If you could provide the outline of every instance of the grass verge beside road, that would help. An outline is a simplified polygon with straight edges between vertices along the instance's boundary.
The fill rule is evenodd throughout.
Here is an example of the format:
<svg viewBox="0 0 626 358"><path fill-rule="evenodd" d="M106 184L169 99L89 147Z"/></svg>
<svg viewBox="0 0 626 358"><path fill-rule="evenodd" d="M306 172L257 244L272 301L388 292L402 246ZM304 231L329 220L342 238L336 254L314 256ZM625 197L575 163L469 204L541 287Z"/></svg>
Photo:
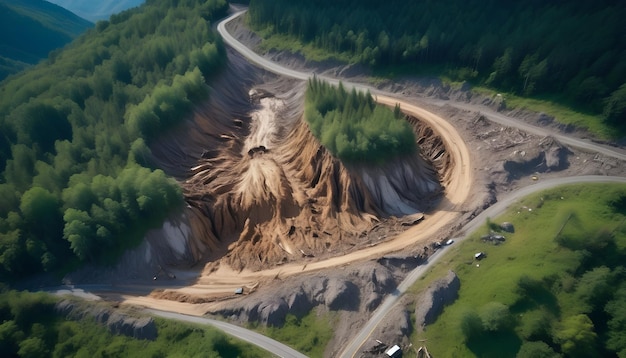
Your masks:
<svg viewBox="0 0 626 358"><path fill-rule="evenodd" d="M451 270L456 272L461 282L459 297L452 305L448 306L434 324L427 326L425 332L414 334L413 341L416 345L426 344L433 356L494 357L513 357L533 348L550 350L559 354L568 354L577 350L585 354L604 354L621 350L608 337L624 338L622 334L612 331L624 327L612 325L621 313L605 310L614 302L621 302L618 293L626 285L623 264L626 253L626 185L571 185L529 196L511 207L507 212L492 223L511 222L515 225L515 234L504 233L507 241L497 246L482 241L481 236L489 233L487 225L450 250L410 291L415 294L423 292L429 284ZM486 252L486 258L480 261L473 260L476 252Z"/></svg>
<svg viewBox="0 0 626 358"><path fill-rule="evenodd" d="M300 318L288 313L285 323L282 327L262 327L257 325L250 327L260 333L287 345L312 358L323 357L326 347L332 338L334 333L334 327L337 320L337 315L332 312L325 313L318 316L317 312L314 308L306 315Z"/></svg>

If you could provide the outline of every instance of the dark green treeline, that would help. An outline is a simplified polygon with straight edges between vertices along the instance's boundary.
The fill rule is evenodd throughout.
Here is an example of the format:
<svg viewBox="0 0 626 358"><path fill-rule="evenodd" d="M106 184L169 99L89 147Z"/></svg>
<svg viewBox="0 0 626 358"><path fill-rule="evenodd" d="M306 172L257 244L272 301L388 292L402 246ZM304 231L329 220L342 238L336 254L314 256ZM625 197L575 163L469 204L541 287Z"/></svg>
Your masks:
<svg viewBox="0 0 626 358"><path fill-rule="evenodd" d="M3 83L0 89L0 278L8 279L43 270L53 270L69 262L80 260L100 261L137 242L149 227L159 223L175 207L182 204L181 191L177 183L152 165L149 143L164 130L177 123L191 107L192 103L208 96L205 79L218 70L225 60L224 47L213 32L209 21L225 15L227 4L222 0L148 0L143 6L112 16L109 21L102 21L62 51L50 54L48 61Z"/></svg>
<svg viewBox="0 0 626 358"><path fill-rule="evenodd" d="M555 96L586 110L604 114L609 123L624 125L626 119L626 3L618 0L503 1L487 0L424 0L416 1L392 0L388 1L366 0L250 0L249 20L254 28L292 35L302 41L332 52L346 55L354 61L380 68L392 66L438 66L458 80L470 80L523 95L541 94Z"/></svg>

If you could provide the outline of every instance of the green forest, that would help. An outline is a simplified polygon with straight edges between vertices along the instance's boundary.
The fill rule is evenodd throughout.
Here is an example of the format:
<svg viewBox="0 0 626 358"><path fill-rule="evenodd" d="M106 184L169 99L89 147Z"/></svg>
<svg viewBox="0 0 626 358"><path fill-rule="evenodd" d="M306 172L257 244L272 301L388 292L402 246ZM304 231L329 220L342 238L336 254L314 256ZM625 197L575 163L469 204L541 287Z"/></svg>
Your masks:
<svg viewBox="0 0 626 358"><path fill-rule="evenodd" d="M421 68L430 68L434 74L446 72L455 80L465 80L525 96L547 96L582 110L602 115L607 124L624 128L626 124L626 17L626 2L615 0L538 1L452 0L390 1L356 0L250 0L248 20L252 28L275 34L284 34L353 62L365 64L380 69L394 67L416 72Z"/></svg>
<svg viewBox="0 0 626 358"><path fill-rule="evenodd" d="M0 31L3 35L0 39L0 81L9 75L16 73L46 58L50 51L64 46L89 28L93 27L93 24L60 7L46 1L36 0L0 0Z"/></svg>
<svg viewBox="0 0 626 358"><path fill-rule="evenodd" d="M111 16L110 21L101 21L62 50L52 52L46 60L29 70L9 78L0 84L0 279L7 282L33 273L63 269L81 262L107 262L118 252L139 242L148 228L156 226L175 208L183 204L181 190L176 182L153 164L149 144L163 131L180 122L193 104L209 96L207 82L225 63L224 46L211 29L211 21L226 15L227 3L222 0L148 0L143 6Z"/></svg>
<svg viewBox="0 0 626 358"><path fill-rule="evenodd" d="M311 131L320 142L326 148L335 156L348 163L380 164L389 159L405 154L409 154L415 151L416 141L413 130L402 114L398 106L393 110L376 104L370 93L357 92L354 88L350 92L346 91L341 82L337 88L314 77L308 83L305 101L305 116Z"/></svg>
<svg viewBox="0 0 626 358"><path fill-rule="evenodd" d="M186 324L156 318L157 338L153 340L145 339L137 339L121 335L114 335L92 317L88 316L78 321L67 320L56 313L54 309L56 299L46 294L10 291L0 293L0 357L21 357L25 358L54 357L62 358L71 357L237 357L265 357L268 353L256 347L229 337L216 329Z"/></svg>

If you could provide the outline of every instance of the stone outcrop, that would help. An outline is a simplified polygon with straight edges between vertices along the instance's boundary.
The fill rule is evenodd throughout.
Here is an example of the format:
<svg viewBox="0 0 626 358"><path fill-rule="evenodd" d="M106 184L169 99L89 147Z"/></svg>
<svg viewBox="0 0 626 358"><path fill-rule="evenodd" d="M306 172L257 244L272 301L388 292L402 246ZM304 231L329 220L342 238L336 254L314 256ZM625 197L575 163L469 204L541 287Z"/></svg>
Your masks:
<svg viewBox="0 0 626 358"><path fill-rule="evenodd" d="M427 290L417 302L415 312L416 326L418 330L423 330L425 326L434 322L438 316L442 313L445 306L451 304L457 299L460 286L460 282L455 272L449 271L445 278L435 281Z"/></svg>
<svg viewBox="0 0 626 358"><path fill-rule="evenodd" d="M341 277L324 277L307 275L288 285L280 286L269 295L254 295L243 298L237 302L229 302L213 312L239 322L258 322L264 325L273 326L282 326L287 314L292 314L297 317L301 317L309 313L315 307L322 306L331 311L348 311L352 312L363 311L372 312L380 303L384 295L392 291L396 285L396 280L391 271L387 268L379 264L367 264Z"/></svg>
<svg viewBox="0 0 626 358"><path fill-rule="evenodd" d="M151 317L144 316L142 317L120 312L112 308L97 305L93 306L88 306L76 303L70 300L62 300L55 305L55 311L69 319L76 320L80 320L88 318L92 318L99 324L106 326L111 333L131 337L138 339L155 340L158 335L157 327L154 321Z"/></svg>

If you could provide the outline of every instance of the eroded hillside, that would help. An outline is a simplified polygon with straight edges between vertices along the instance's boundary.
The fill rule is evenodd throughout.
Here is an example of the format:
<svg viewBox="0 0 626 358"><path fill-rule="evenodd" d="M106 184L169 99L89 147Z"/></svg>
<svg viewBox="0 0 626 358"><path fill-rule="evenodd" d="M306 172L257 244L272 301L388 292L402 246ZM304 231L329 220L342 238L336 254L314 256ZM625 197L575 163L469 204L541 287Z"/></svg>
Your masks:
<svg viewBox="0 0 626 358"><path fill-rule="evenodd" d="M197 245L196 257L209 255L216 258L225 255L223 260L235 270L266 268L307 256L336 255L356 247L371 244L385 238L384 225L401 227L399 217L409 216L412 225L422 213L436 203L443 188L439 183L446 170L447 155L440 140L417 120L411 119L420 145L419 154L396 159L381 166L345 165L329 153L310 132L303 115L304 83L270 78L236 58L231 58L228 71L216 82L210 101L195 110L193 119L186 128L163 138L153 149L162 166L181 181L190 213L190 222Z"/></svg>

